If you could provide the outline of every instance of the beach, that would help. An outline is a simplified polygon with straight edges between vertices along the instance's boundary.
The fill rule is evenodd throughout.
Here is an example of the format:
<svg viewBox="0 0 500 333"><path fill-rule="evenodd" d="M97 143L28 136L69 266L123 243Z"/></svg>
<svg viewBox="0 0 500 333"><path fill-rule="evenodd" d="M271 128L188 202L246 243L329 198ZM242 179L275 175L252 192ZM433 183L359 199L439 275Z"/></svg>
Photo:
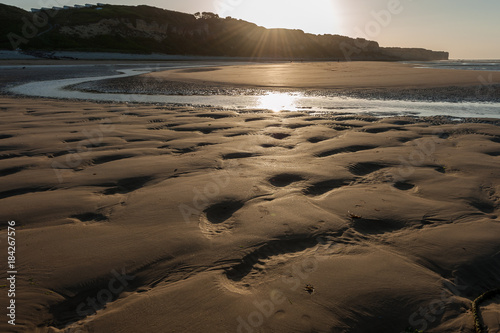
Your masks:
<svg viewBox="0 0 500 333"><path fill-rule="evenodd" d="M362 61L358 62L296 62L272 64L259 64L248 66L215 67L208 69L182 69L169 72L163 72L148 74L148 76L162 79L201 82L214 82L234 85L260 87L299 88L307 89L322 88L340 88L344 89L353 88L361 89L370 88L407 88L455 86L467 86L476 85L482 83L477 79L482 75L474 71L460 70L450 70L426 68L420 68L414 65L395 62L377 62ZM500 72L486 72L486 75L490 74L494 75L493 82L500 80Z"/></svg>
<svg viewBox="0 0 500 333"><path fill-rule="evenodd" d="M2 221L0 248L7 254L7 221L15 221L16 327L1 321L1 332L346 332L404 332L410 327L429 332L473 332L472 300L499 285L500 120L491 118L415 117L379 117L351 114L233 110L210 107L46 99L0 95L0 215ZM379 63L284 63L171 70L134 77L138 80L248 89L339 90L345 91L378 90L388 93L402 89L465 89L477 95L481 75L488 77L490 73L415 68L405 64ZM481 317L492 332L499 329L500 311L496 298L481 304ZM10 276L3 269L0 275L3 281ZM8 300L2 297L1 306L6 309ZM500 80L496 71L492 82Z"/></svg>
<svg viewBox="0 0 500 333"><path fill-rule="evenodd" d="M260 95L267 92L298 93L308 96L331 97L349 97L365 99L409 100L424 101L473 102L500 102L500 71L455 70L439 68L426 68L424 64L413 64L390 62L319 62L297 62L250 64L218 65L215 61L205 68L186 68L155 72L123 79L111 79L77 85L76 89L90 92L165 95L202 95L206 96L221 95Z"/></svg>

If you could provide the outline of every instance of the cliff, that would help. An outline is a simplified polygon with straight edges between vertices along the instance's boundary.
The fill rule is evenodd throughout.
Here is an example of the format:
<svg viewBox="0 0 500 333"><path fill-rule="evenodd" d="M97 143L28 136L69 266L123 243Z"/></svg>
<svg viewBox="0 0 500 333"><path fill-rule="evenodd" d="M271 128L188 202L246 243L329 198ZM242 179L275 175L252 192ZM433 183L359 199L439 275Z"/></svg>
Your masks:
<svg viewBox="0 0 500 333"><path fill-rule="evenodd" d="M392 48L383 48L383 52L388 55L393 57L398 58L410 59L418 61L435 60L449 60L449 52L440 52L432 51L420 48Z"/></svg>
<svg viewBox="0 0 500 333"><path fill-rule="evenodd" d="M186 14L147 6L121 6L107 5L100 8L86 8L62 10L48 10L33 14L18 8L0 4L0 48L9 49L39 50L108 51L116 52L157 53L185 55L244 57L288 59L382 60L442 60L448 58L448 53L419 49L381 48L377 42L336 35L319 35L307 34L300 30L276 29L267 29L245 21L228 18L221 18L211 13Z"/></svg>

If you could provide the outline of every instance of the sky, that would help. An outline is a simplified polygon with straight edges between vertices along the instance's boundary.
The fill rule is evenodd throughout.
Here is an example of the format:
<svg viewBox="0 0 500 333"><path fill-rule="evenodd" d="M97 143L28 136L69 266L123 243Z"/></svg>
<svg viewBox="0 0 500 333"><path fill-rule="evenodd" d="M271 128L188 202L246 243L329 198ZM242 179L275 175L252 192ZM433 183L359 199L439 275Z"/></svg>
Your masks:
<svg viewBox="0 0 500 333"><path fill-rule="evenodd" d="M337 34L353 37L361 37L379 42L383 47L420 47L440 51L449 51L451 59L500 59L500 0L121 0L98 0L110 4L137 5L145 4L161 8L189 13L204 11L214 12L223 17L229 16L249 21L268 28L279 28L300 29L308 33L321 34ZM90 1L58 0L0 0L3 3L26 9L78 4L95 3Z"/></svg>

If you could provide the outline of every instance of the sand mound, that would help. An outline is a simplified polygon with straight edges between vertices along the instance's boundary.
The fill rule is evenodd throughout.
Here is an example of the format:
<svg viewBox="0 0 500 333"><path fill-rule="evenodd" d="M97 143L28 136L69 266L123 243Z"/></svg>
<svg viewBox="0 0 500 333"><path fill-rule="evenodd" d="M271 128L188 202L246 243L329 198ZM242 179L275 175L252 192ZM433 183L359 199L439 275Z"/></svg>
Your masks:
<svg viewBox="0 0 500 333"><path fill-rule="evenodd" d="M251 113L189 108L173 108L142 105L118 105L3 98L0 102L0 215L3 221L16 220L18 331L61 332L404 332L408 326L428 332L472 332L471 300L499 285L500 127L485 121L454 123L439 118L425 119L342 116L323 118L303 113ZM482 305L484 320L491 332L498 330L498 297ZM0 231L2 250L6 252L6 227ZM13 330L2 320L1 332Z"/></svg>

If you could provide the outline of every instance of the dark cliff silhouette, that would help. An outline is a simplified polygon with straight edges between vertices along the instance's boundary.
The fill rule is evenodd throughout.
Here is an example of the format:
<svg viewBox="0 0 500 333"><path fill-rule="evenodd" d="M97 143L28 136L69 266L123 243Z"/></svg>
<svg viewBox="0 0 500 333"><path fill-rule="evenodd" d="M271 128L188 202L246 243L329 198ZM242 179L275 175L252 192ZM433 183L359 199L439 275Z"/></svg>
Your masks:
<svg viewBox="0 0 500 333"><path fill-rule="evenodd" d="M229 18L220 18L214 13L197 13L193 15L146 6L121 6L109 5L97 7L57 10L43 10L34 14L15 7L0 4L0 48L5 49L37 50L100 51L138 53L158 53L184 55L242 57L288 59L373 60L448 60L448 53L422 49L400 48L382 48L377 42L336 35L317 35L305 33L300 30L278 29L267 29L246 21Z"/></svg>

